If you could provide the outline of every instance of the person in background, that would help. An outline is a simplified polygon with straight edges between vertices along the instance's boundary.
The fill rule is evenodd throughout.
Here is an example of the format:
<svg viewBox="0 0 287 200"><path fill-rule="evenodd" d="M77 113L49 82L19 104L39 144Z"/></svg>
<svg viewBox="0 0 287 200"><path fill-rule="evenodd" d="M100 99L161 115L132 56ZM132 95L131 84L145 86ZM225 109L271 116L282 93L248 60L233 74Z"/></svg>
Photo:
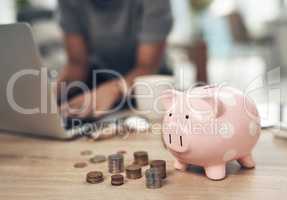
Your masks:
<svg viewBox="0 0 287 200"><path fill-rule="evenodd" d="M208 47L206 42L203 36L203 28L201 23L203 14L208 8L212 1L213 0L171 0L171 2L174 20L174 25L171 33L168 39L169 46L168 51L168 56L170 63L174 70L178 89L183 90L187 89L192 86L204 84L208 83L207 69L208 57Z"/></svg>
<svg viewBox="0 0 287 200"><path fill-rule="evenodd" d="M208 9L213 0L189 0L190 10L192 14L192 19L194 22L193 24L195 29L198 29L194 35L195 35L196 40L191 46L188 50L188 55L190 59L191 60L196 64L197 68L197 74L196 78L199 83L207 84L208 82L207 64L208 62L208 48L207 41L203 38L203 34L201 29L200 26L196 21L200 21L199 18L202 17L201 15L204 11Z"/></svg>
<svg viewBox="0 0 287 200"><path fill-rule="evenodd" d="M116 71L122 75L128 87L132 86L134 79L138 76L156 73L161 66L166 44L166 39L172 27L172 18L169 0L87 0L83 1L73 0L59 0L60 18L60 24L64 33L64 40L68 59L67 63L63 68L59 76L57 89L58 95L60 95L62 82L68 85L77 81L85 82L91 89L81 94L75 92L68 101L61 104L61 111L65 116L82 117L98 117L104 113L98 111L106 111L113 107L118 100L124 95L119 80L109 74L99 74L95 85L91 78L93 71L106 69ZM83 105L86 98L91 98L93 102L88 104L84 111L80 109Z"/></svg>

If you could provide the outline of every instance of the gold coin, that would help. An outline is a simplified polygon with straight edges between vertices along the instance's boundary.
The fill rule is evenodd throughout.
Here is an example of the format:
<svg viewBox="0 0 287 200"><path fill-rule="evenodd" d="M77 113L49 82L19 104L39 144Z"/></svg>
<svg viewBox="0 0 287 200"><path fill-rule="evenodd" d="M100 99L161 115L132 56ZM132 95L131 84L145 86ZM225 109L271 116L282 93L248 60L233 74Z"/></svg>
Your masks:
<svg viewBox="0 0 287 200"><path fill-rule="evenodd" d="M74 168L85 168L87 165L87 163L83 162L79 162L74 164Z"/></svg>

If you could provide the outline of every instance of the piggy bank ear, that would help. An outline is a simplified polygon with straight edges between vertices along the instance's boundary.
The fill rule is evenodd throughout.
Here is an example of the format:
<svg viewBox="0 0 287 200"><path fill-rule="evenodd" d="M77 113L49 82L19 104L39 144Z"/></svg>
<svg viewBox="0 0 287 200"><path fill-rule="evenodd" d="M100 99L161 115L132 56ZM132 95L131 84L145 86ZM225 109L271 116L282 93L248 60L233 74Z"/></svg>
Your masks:
<svg viewBox="0 0 287 200"><path fill-rule="evenodd" d="M217 98L215 98L211 96L205 96L201 97L194 97L190 99L193 112L197 114L195 115L205 118L215 118L219 116L220 114L220 103Z"/></svg>
<svg viewBox="0 0 287 200"><path fill-rule="evenodd" d="M219 116L220 100L219 102L218 98L210 97L203 97L202 100L205 104L207 106L205 106L208 111L211 115L211 116L215 118Z"/></svg>
<svg viewBox="0 0 287 200"><path fill-rule="evenodd" d="M176 96L177 96L179 92L175 90L170 89L168 90L164 90L166 91L162 92L161 97L161 101L165 109L169 109L173 104L175 102Z"/></svg>

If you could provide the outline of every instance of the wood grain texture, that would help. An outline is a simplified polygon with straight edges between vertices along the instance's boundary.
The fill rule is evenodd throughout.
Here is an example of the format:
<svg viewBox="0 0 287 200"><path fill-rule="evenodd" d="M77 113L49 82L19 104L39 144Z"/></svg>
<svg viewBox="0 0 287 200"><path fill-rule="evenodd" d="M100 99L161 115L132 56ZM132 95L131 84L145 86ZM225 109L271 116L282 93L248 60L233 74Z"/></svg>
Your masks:
<svg viewBox="0 0 287 200"><path fill-rule="evenodd" d="M113 199L122 200L147 199L145 200L204 199L220 200L225 199L267 199L282 200L287 198L287 141L275 139L269 131L264 131L255 150L254 155L257 165L255 170L242 170L236 162L229 163L227 167L228 177L222 181L210 181L205 177L201 168L197 167L190 167L188 172L177 172L172 167L172 158L162 145L159 132L144 134L130 135L127 139L116 138L100 141L94 141L83 138L71 141L58 141L7 134L0 134L0 199L22 200L31 199L39 200L44 199L55 200L66 199L73 200L86 199L109 200ZM110 185L110 175L107 171L107 163L93 164L89 163L87 168L76 169L72 166L77 162L86 161L92 156L83 156L79 153L84 150L93 150L94 154L103 154L108 155L123 149L128 152L125 156L125 164L131 164L133 157L132 152L139 150L145 150L149 152L150 159L163 159L167 160L168 177L163 188L153 190L145 188L144 178L137 180L127 180L124 185L117 187ZM102 184L92 185L85 182L86 173L91 170L102 170L105 176L105 180Z"/></svg>

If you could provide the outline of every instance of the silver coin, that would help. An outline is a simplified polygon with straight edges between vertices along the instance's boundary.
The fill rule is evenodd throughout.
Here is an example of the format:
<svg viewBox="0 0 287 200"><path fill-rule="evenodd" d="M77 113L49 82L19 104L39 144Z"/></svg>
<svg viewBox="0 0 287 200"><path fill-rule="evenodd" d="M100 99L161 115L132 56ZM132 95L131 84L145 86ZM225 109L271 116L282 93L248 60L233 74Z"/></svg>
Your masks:
<svg viewBox="0 0 287 200"><path fill-rule="evenodd" d="M94 153L90 150L85 150L81 152L81 155L84 156L88 156L93 154Z"/></svg>
<svg viewBox="0 0 287 200"><path fill-rule="evenodd" d="M162 187L162 178L161 174L159 170L155 168L149 168L151 169L147 169L145 173L146 181L146 187L152 189L154 189Z"/></svg>
<svg viewBox="0 0 287 200"><path fill-rule="evenodd" d="M106 161L106 156L102 155L95 155L94 157L90 158L90 162L93 163L101 163Z"/></svg>
<svg viewBox="0 0 287 200"><path fill-rule="evenodd" d="M123 155L119 154L113 154L108 157L108 169L110 173L120 173L124 171L124 159Z"/></svg>

